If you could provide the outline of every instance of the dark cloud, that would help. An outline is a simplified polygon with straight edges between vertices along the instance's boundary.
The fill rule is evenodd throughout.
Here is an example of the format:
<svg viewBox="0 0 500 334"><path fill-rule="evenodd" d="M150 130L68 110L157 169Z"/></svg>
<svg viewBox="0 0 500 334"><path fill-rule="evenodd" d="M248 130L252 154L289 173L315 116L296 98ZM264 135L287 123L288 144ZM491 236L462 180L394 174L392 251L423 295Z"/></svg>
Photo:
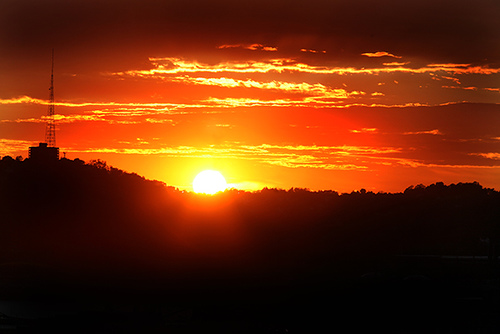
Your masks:
<svg viewBox="0 0 500 334"><path fill-rule="evenodd" d="M367 61L366 57L357 58L361 53L383 51L400 55L407 59L435 62L499 63L500 34L498 29L499 3L495 1L389 1L358 1L354 2L320 1L164 1L155 0L129 1L40 1L36 0L16 1L7 0L0 3L0 44L3 49L20 54L32 53L51 47L73 50L75 56L86 56L102 52L126 57L136 54L150 55L181 54L185 56L211 58L218 45L227 44L258 43L278 47L281 56L318 56L299 52L301 48L327 50L324 61L357 62ZM232 53L225 50L226 57Z"/></svg>

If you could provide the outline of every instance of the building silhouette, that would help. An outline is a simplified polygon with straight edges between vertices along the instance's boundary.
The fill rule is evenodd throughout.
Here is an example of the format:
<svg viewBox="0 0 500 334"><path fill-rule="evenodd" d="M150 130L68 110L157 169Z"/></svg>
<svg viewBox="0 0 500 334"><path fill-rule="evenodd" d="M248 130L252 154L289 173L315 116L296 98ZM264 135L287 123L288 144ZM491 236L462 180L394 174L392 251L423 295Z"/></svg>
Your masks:
<svg viewBox="0 0 500 334"><path fill-rule="evenodd" d="M57 147L49 147L47 143L39 143L39 145L34 147L30 147L29 150L29 159L33 161L42 162L47 162L54 161L59 159L59 148Z"/></svg>

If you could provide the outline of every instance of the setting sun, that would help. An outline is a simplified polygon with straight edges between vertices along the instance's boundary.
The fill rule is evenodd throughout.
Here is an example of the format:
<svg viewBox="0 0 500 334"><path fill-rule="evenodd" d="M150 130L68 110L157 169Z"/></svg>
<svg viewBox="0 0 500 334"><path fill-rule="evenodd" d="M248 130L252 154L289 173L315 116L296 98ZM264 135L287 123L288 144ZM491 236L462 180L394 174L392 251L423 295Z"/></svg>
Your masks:
<svg viewBox="0 0 500 334"><path fill-rule="evenodd" d="M206 170L201 172L197 175L193 181L193 189L196 193L213 194L225 190L227 186L226 180L220 172L211 170Z"/></svg>

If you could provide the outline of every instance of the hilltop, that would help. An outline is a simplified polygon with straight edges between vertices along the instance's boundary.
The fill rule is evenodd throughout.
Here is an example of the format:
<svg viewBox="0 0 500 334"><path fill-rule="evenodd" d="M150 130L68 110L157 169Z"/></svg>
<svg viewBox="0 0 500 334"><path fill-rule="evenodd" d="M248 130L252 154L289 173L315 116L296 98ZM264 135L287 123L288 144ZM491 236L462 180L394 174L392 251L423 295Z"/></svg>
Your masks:
<svg viewBox="0 0 500 334"><path fill-rule="evenodd" d="M400 286L405 278L420 276L432 281L429 292L436 293L438 286L453 290L463 282L491 281L496 279L500 219L500 193L476 183L418 185L409 187L402 193L372 193L364 190L341 194L334 191L310 191L306 189L265 189L251 193L232 189L214 196L205 196L179 190L109 166L105 162L62 159L46 165L4 157L0 162L0 210L2 217L0 225L0 295L4 298L14 298L67 296L117 299L125 294L129 298L169 298L170 302L210 303L216 300L227 303L246 300L245 304L265 300L271 302L290 300L292 291L295 298L346 296L344 290L359 293L360 278L364 277L384 288L390 298L396 298L388 287ZM478 260L466 262L448 262L445 258L466 259L472 257Z"/></svg>

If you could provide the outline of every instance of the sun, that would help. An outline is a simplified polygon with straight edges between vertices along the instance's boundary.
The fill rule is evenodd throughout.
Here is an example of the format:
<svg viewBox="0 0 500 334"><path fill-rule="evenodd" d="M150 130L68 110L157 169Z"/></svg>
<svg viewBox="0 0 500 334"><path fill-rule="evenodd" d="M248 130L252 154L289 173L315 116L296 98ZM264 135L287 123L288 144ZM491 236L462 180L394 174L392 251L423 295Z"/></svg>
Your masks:
<svg viewBox="0 0 500 334"><path fill-rule="evenodd" d="M201 172L197 175L193 181L193 188L194 192L198 193L211 194L211 195L221 191L225 190L227 186L226 180L220 172L211 170L206 170Z"/></svg>

